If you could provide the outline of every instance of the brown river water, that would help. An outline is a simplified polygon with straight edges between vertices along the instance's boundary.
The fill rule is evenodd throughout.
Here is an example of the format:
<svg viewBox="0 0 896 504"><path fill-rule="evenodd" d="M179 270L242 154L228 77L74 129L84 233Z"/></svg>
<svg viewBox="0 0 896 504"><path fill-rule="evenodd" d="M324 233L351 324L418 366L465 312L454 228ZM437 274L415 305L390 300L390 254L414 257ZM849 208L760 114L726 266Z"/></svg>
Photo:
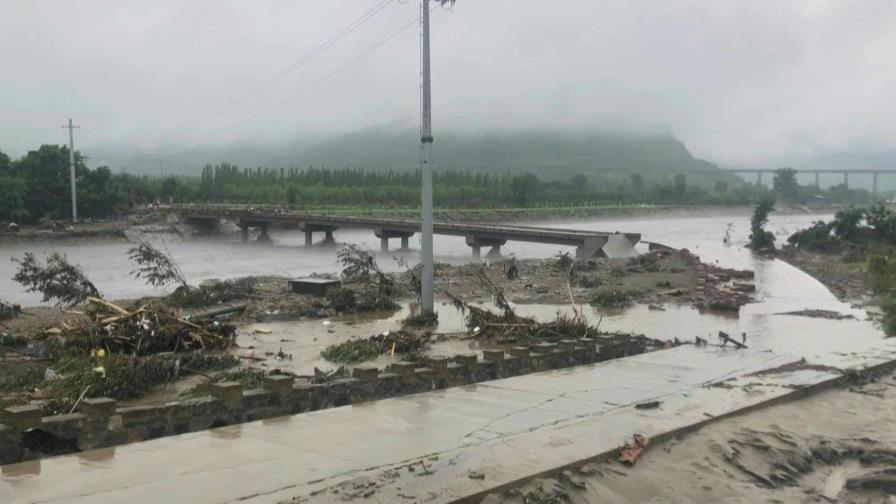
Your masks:
<svg viewBox="0 0 896 504"><path fill-rule="evenodd" d="M822 284L785 262L756 257L744 248L749 233L747 213L735 211L728 215L680 215L533 223L541 226L608 231L640 232L644 240L690 249L704 260L723 266L756 271L757 302L742 307L739 317L700 313L687 305L665 305L666 311L649 310L645 305L613 311L584 306L584 312L594 323L602 318L601 329L637 332L659 339L706 337L720 330L736 335L746 332L749 345L778 352L803 353L810 359L813 348L840 349L847 353L851 345L883 336L864 311L837 300ZM336 273L339 269L334 248L305 250L301 233L275 230L273 247L225 240L165 240L165 244L192 283L208 278L226 278L265 274L299 276L315 273ZM407 312L407 307L397 313L372 317L269 323L241 328L240 345L257 347L257 355L282 350L294 356L292 361L269 361L269 365L307 374L314 366L325 369L334 367L319 358L319 351L328 345L354 337L362 337L397 328ZM80 244L54 243L23 243L0 248L0 299L13 300L27 306L39 303L37 295L26 293L11 279L16 266L10 259L29 251L61 251L83 268L107 298L131 298L159 292L130 279L131 266L126 257L127 243L92 242ZM772 215L769 226L781 243L791 233L829 215ZM461 238L436 236L435 247L439 261L461 263L469 260L470 250ZM545 258L572 248L553 245L508 242L503 251L521 258ZM449 303L439 303L439 332L463 331L463 318ZM370 231L345 229L336 232L338 242L362 244L376 251L379 242ZM856 315L856 320L828 320L779 314L804 309L823 309ZM428 352L448 355L475 349L475 343L453 340L434 343ZM523 305L517 308L520 313L548 320L569 306ZM385 269L399 269L395 256L381 253L379 260ZM254 333L256 326L272 331L269 335ZM722 238L730 228L731 241L725 245ZM384 356L378 364L385 364L391 359Z"/></svg>
<svg viewBox="0 0 896 504"><path fill-rule="evenodd" d="M554 464L556 453L581 444L596 452L616 447L631 423L649 427L661 420L691 422L704 419L700 411L724 411L729 401L761 401L763 389L740 391L698 385L803 357L812 363L843 368L872 356L888 356L881 331L864 311L837 300L822 284L785 262L755 257L744 248L748 233L748 214L684 216L540 223L547 226L642 233L643 239L689 249L707 262L756 271L757 301L744 306L737 317L700 313L688 306L667 304L662 312L642 306L613 311L584 306L585 314L604 329L639 332L660 339L707 337L721 329L736 336L746 332L750 351L680 348L588 367L536 377L518 377L504 388L467 387L354 406L345 415L339 409L235 426L163 440L6 467L0 493L10 492L12 502L76 501L81 502L156 502L160 494L173 502L220 502L258 496L250 502L278 502L300 482L338 480L351 464L382 470L386 461L415 459L421 453L458 453L439 462L439 478L421 478L408 472L401 485L420 484L420 496L430 485L457 482L458 487L478 485L463 473L469 467L482 468L532 474L539 460ZM192 283L205 278L271 274L294 275L338 271L334 250L303 250L298 233L274 233L274 247L249 246L221 241L171 241L166 244ZM313 366L333 368L319 359L320 348L353 336L365 336L396 328L407 307L394 314L257 324L239 329L241 346L255 345L256 355L282 347L294 360L268 361L263 364L309 374ZM108 298L129 298L153 292L130 280L125 243L93 243L80 245L26 244L0 248L0 278L9 280L15 268L8 259L29 251L62 251L82 266ZM589 422L572 422L580 408L617 408L606 401L626 402L635 394L655 395L665 390L663 409L673 412L664 416L607 417L598 430ZM533 432L514 445L512 435L481 450L464 435L468 424L494 428L505 420L513 434ZM769 227L782 242L790 233L828 215L773 215ZM436 248L440 261L465 262L470 254L462 239L437 237ZM553 387L563 389L552 408L560 408L560 396L567 392L593 395L594 402L566 399L571 412L536 410ZM504 251L525 258L549 257L564 249L556 246L508 243ZM693 474L673 473L665 466L655 474L668 476L658 494L688 495L667 482L676 479L690 490L709 488L692 483ZM463 330L462 318L449 304L439 303L440 333ZM780 314L801 309L824 309L855 315L855 320L828 320ZM824 409L805 412L793 422L801 430L817 429L832 412ZM475 348L469 339L433 342L431 353L455 354ZM10 280L0 281L0 297L30 304L38 302ZM378 243L369 231L337 231L337 240L377 247ZM547 319L569 306L518 305L518 312ZM340 451L340 463L334 458L310 459L315 444L327 447L321 453ZM559 417L577 429L572 435L550 427ZM780 422L779 417L745 421L750 428ZM738 489L737 498L725 502L752 502L749 491ZM687 455L677 452L669 466L681 469ZM630 501L649 501L649 493L632 491ZM379 259L386 268L399 268L389 254ZM553 446L534 455L523 447ZM725 471L716 486L723 487L732 476ZM721 240L732 222L730 245ZM263 493L278 488L291 489L282 495ZM588 494L577 502L593 502L595 495ZM69 481L68 485L51 485L50 481ZM332 501L330 494L320 494L322 501ZM722 502L700 497L695 502ZM588 384L600 379L600 389ZM381 356L378 367L391 359ZM629 480L643 486L643 478Z"/></svg>

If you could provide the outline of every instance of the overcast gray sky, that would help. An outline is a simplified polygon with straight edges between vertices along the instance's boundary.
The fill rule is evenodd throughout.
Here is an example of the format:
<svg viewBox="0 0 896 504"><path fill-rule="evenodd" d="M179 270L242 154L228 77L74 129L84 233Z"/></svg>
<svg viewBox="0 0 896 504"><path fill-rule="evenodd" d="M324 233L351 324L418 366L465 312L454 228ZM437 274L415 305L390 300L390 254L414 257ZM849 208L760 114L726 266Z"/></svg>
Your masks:
<svg viewBox="0 0 896 504"><path fill-rule="evenodd" d="M670 131L684 141L696 156L729 163L749 163L779 155L829 150L896 148L896 1L739 1L459 0L451 13L433 6L434 130L593 127ZM0 0L0 54L4 68L0 84L0 149L16 156L42 143L64 143L66 132L58 127L70 116L84 128L77 133L81 145L127 143L149 148L164 144L203 144L244 140L258 142L279 141L309 132L342 132L398 120L415 125L418 115L418 30L415 25L322 83L313 85L387 38L418 15L418 0L181 0ZM382 2L386 7L318 56L258 94L248 93ZM221 106L248 96L229 108Z"/></svg>

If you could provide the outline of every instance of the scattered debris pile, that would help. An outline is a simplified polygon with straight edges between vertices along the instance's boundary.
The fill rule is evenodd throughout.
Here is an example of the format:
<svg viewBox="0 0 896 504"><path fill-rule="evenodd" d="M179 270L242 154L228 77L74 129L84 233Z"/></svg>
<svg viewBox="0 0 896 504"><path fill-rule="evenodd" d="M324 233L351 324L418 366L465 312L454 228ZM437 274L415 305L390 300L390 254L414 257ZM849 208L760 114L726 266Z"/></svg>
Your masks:
<svg viewBox="0 0 896 504"><path fill-rule="evenodd" d="M315 384L326 383L339 378L346 378L350 376L350 370L345 366L341 366L336 369L328 371L323 371L316 367L314 369L314 375L310 377L310 382Z"/></svg>
<svg viewBox="0 0 896 504"><path fill-rule="evenodd" d="M155 354L163 352L178 352L200 350L226 350L234 345L236 328L232 325L215 321L196 323L182 319L173 312L162 307L150 308L145 305L134 309L127 309L100 298L88 297L89 307L76 325L67 324L55 331L63 335L63 342L67 347L86 350L101 348L109 352L143 355Z"/></svg>
<svg viewBox="0 0 896 504"><path fill-rule="evenodd" d="M776 315L780 315L801 316L813 318L819 318L833 320L851 320L855 319L855 316L851 314L845 314L830 310L818 309L805 309L803 310L776 313Z"/></svg>
<svg viewBox="0 0 896 504"><path fill-rule="evenodd" d="M190 308L205 307L249 299L255 296L257 292L255 277L246 277L232 280L210 280L202 282L199 287L183 286L178 288L164 299L168 305L184 308Z"/></svg>
<svg viewBox="0 0 896 504"><path fill-rule="evenodd" d="M352 307L357 310L375 310L396 309L397 305L394 298L401 293L397 284L392 278L381 270L376 261L374 254L355 245L349 245L338 251L338 259L343 268L342 277L346 283L352 284L350 288L354 293L355 301Z"/></svg>
<svg viewBox="0 0 896 504"><path fill-rule="evenodd" d="M327 347L321 353L321 357L328 361L343 364L354 364L373 359L385 353L404 353L421 351L426 343L426 337L404 331L391 331L364 339L354 339Z"/></svg>
<svg viewBox="0 0 896 504"><path fill-rule="evenodd" d="M739 270L719 267L707 264L701 262L699 257L691 253L686 249L682 249L679 254L694 268L696 275L696 289L694 295L694 302L698 307L712 310L737 312L741 306L752 301L756 286L745 281L754 279L754 272L747 270Z"/></svg>
<svg viewBox="0 0 896 504"><path fill-rule="evenodd" d="M176 289L165 300L169 306L187 308L207 307L239 300L246 300L255 293L255 279L251 277L225 281L211 280L203 282L197 287L191 286L168 250L162 251L148 243L143 242L128 250L128 256L138 267L130 273L137 279L142 279L149 285L156 287L176 285Z"/></svg>
<svg viewBox="0 0 896 504"><path fill-rule="evenodd" d="M540 322L533 318L517 315L506 299L502 290L483 273L480 278L484 285L494 297L495 303L503 313L497 313L469 303L446 292L457 309L465 313L467 326L475 337L496 344L533 345L543 342L554 342L565 339L593 338L598 345L616 346L622 344L625 354L640 353L653 349L666 347L674 343L650 339L642 335L635 335L627 333L609 333L599 331L599 321L597 326L590 326L581 313L581 309L572 303L574 315L568 315L558 312L556 318L549 322ZM573 295L569 292L570 300Z"/></svg>

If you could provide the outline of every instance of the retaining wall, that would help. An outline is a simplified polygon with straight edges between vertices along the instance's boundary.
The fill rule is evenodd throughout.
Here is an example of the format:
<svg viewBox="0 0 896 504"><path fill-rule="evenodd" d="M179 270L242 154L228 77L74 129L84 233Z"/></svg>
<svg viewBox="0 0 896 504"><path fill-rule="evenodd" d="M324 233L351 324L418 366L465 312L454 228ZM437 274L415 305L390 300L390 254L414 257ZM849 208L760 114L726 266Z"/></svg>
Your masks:
<svg viewBox="0 0 896 504"><path fill-rule="evenodd" d="M397 363L382 371L373 367L354 367L351 378L342 378L319 384L297 383L292 377L279 375L265 377L263 389L246 390L238 383L214 383L211 396L180 401L160 406L119 407L114 400L106 398L85 399L74 414L43 417L38 406L9 407L3 410L0 425L0 465L13 463L47 456L106 447L262 419L299 413L515 376L540 371L593 363L647 352L646 342L641 339L598 345L594 339L586 339L541 344L530 347L514 347L505 352L501 350L487 350L480 354L459 355L452 358L430 358L423 364Z"/></svg>

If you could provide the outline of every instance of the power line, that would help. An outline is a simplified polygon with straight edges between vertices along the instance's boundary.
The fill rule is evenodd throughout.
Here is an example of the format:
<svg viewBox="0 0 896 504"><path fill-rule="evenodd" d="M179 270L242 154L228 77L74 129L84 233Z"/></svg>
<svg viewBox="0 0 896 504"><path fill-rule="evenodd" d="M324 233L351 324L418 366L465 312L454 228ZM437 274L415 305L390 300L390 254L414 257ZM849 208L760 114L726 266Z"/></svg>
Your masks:
<svg viewBox="0 0 896 504"><path fill-rule="evenodd" d="M418 24L420 16L417 17L394 32L384 39L378 42L353 59L323 77L300 89L268 107L253 115L244 119L231 124L221 129L230 129L241 125L251 121L280 106L286 102L312 89L329 80L346 69L360 61L410 28Z"/></svg>
<svg viewBox="0 0 896 504"><path fill-rule="evenodd" d="M182 124L162 135L163 137L205 118L219 114L247 101L268 89L274 84L296 70L302 67L344 38L391 4L395 0L381 0L380 2L332 36L309 52L277 73L267 79L257 86L212 111L195 118Z"/></svg>

